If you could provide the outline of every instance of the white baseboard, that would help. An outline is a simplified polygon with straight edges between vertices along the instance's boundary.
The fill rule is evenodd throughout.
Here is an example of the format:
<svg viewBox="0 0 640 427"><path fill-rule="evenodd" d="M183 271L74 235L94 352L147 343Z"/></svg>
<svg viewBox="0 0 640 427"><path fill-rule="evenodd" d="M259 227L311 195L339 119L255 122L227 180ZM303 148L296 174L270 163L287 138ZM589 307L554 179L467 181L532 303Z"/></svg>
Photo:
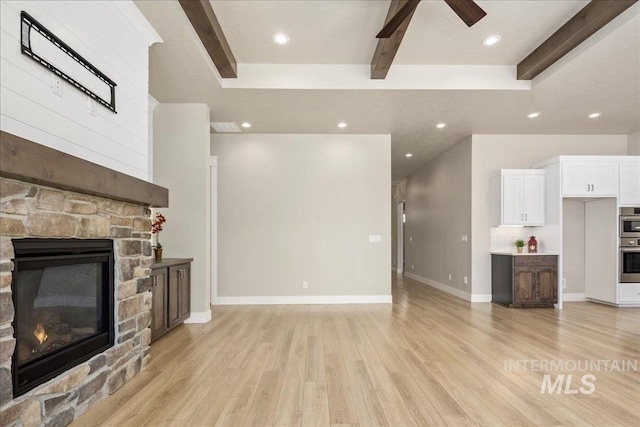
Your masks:
<svg viewBox="0 0 640 427"><path fill-rule="evenodd" d="M442 283L411 273L405 272L405 275L417 281L445 292L470 302L491 302L492 298L491 294L472 294Z"/></svg>
<svg viewBox="0 0 640 427"><path fill-rule="evenodd" d="M190 316L184 323L190 324L203 323L208 323L212 318L212 312L210 308L209 310L202 312L192 312Z"/></svg>
<svg viewBox="0 0 640 427"><path fill-rule="evenodd" d="M564 303L565 302L585 302L589 300L586 298L584 293L563 293L562 298Z"/></svg>
<svg viewBox="0 0 640 427"><path fill-rule="evenodd" d="M337 295L335 296L265 296L243 297L222 297L218 296L215 300L215 305L282 305L335 304L387 304L392 303L392 295Z"/></svg>

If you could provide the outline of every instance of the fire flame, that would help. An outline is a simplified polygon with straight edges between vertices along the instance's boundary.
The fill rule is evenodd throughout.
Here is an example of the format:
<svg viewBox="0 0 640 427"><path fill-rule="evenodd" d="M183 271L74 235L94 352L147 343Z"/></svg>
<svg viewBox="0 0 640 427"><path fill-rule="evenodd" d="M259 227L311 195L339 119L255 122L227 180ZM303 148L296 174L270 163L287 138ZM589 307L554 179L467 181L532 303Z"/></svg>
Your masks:
<svg viewBox="0 0 640 427"><path fill-rule="evenodd" d="M38 323L35 328L33 332L35 337L37 338L40 344L47 340L48 336L42 323Z"/></svg>

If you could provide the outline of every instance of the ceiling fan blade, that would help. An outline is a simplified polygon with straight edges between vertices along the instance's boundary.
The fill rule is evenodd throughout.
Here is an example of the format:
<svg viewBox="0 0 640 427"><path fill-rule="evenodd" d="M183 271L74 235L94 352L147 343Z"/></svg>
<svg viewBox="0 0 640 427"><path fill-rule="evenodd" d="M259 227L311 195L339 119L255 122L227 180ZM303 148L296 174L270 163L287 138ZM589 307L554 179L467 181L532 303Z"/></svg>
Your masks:
<svg viewBox="0 0 640 427"><path fill-rule="evenodd" d="M421 0L408 0L406 4L388 21L382 29L376 36L376 38L389 38L396 30L400 25L415 9L420 1Z"/></svg>
<svg viewBox="0 0 640 427"><path fill-rule="evenodd" d="M473 26L476 23L486 15L486 12L481 8L472 0L444 0L453 10L465 23L469 27Z"/></svg>

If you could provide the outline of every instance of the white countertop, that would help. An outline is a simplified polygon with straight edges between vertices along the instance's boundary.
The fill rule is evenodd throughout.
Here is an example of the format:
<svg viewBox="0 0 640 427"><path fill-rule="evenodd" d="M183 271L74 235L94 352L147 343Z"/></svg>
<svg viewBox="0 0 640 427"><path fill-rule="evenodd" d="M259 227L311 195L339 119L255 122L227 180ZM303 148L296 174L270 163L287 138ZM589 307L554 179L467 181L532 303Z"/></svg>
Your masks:
<svg viewBox="0 0 640 427"><path fill-rule="evenodd" d="M515 251L491 251L491 254L501 255L520 256L525 256L546 255L559 255L558 253L550 252L549 252L528 253L525 249L522 253L518 253Z"/></svg>

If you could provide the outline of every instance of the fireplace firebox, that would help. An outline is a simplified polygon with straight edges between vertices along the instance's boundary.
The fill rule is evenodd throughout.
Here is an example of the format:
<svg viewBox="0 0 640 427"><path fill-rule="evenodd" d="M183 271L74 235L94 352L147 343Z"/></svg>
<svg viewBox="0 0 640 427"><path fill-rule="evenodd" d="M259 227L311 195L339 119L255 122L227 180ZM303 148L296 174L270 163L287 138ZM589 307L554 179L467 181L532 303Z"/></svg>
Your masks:
<svg viewBox="0 0 640 427"><path fill-rule="evenodd" d="M114 262L113 241L106 239L41 239L28 238L12 240L15 254L12 294L15 311L14 326L16 341L12 366L14 397L21 395L46 381L104 351L114 345Z"/></svg>

